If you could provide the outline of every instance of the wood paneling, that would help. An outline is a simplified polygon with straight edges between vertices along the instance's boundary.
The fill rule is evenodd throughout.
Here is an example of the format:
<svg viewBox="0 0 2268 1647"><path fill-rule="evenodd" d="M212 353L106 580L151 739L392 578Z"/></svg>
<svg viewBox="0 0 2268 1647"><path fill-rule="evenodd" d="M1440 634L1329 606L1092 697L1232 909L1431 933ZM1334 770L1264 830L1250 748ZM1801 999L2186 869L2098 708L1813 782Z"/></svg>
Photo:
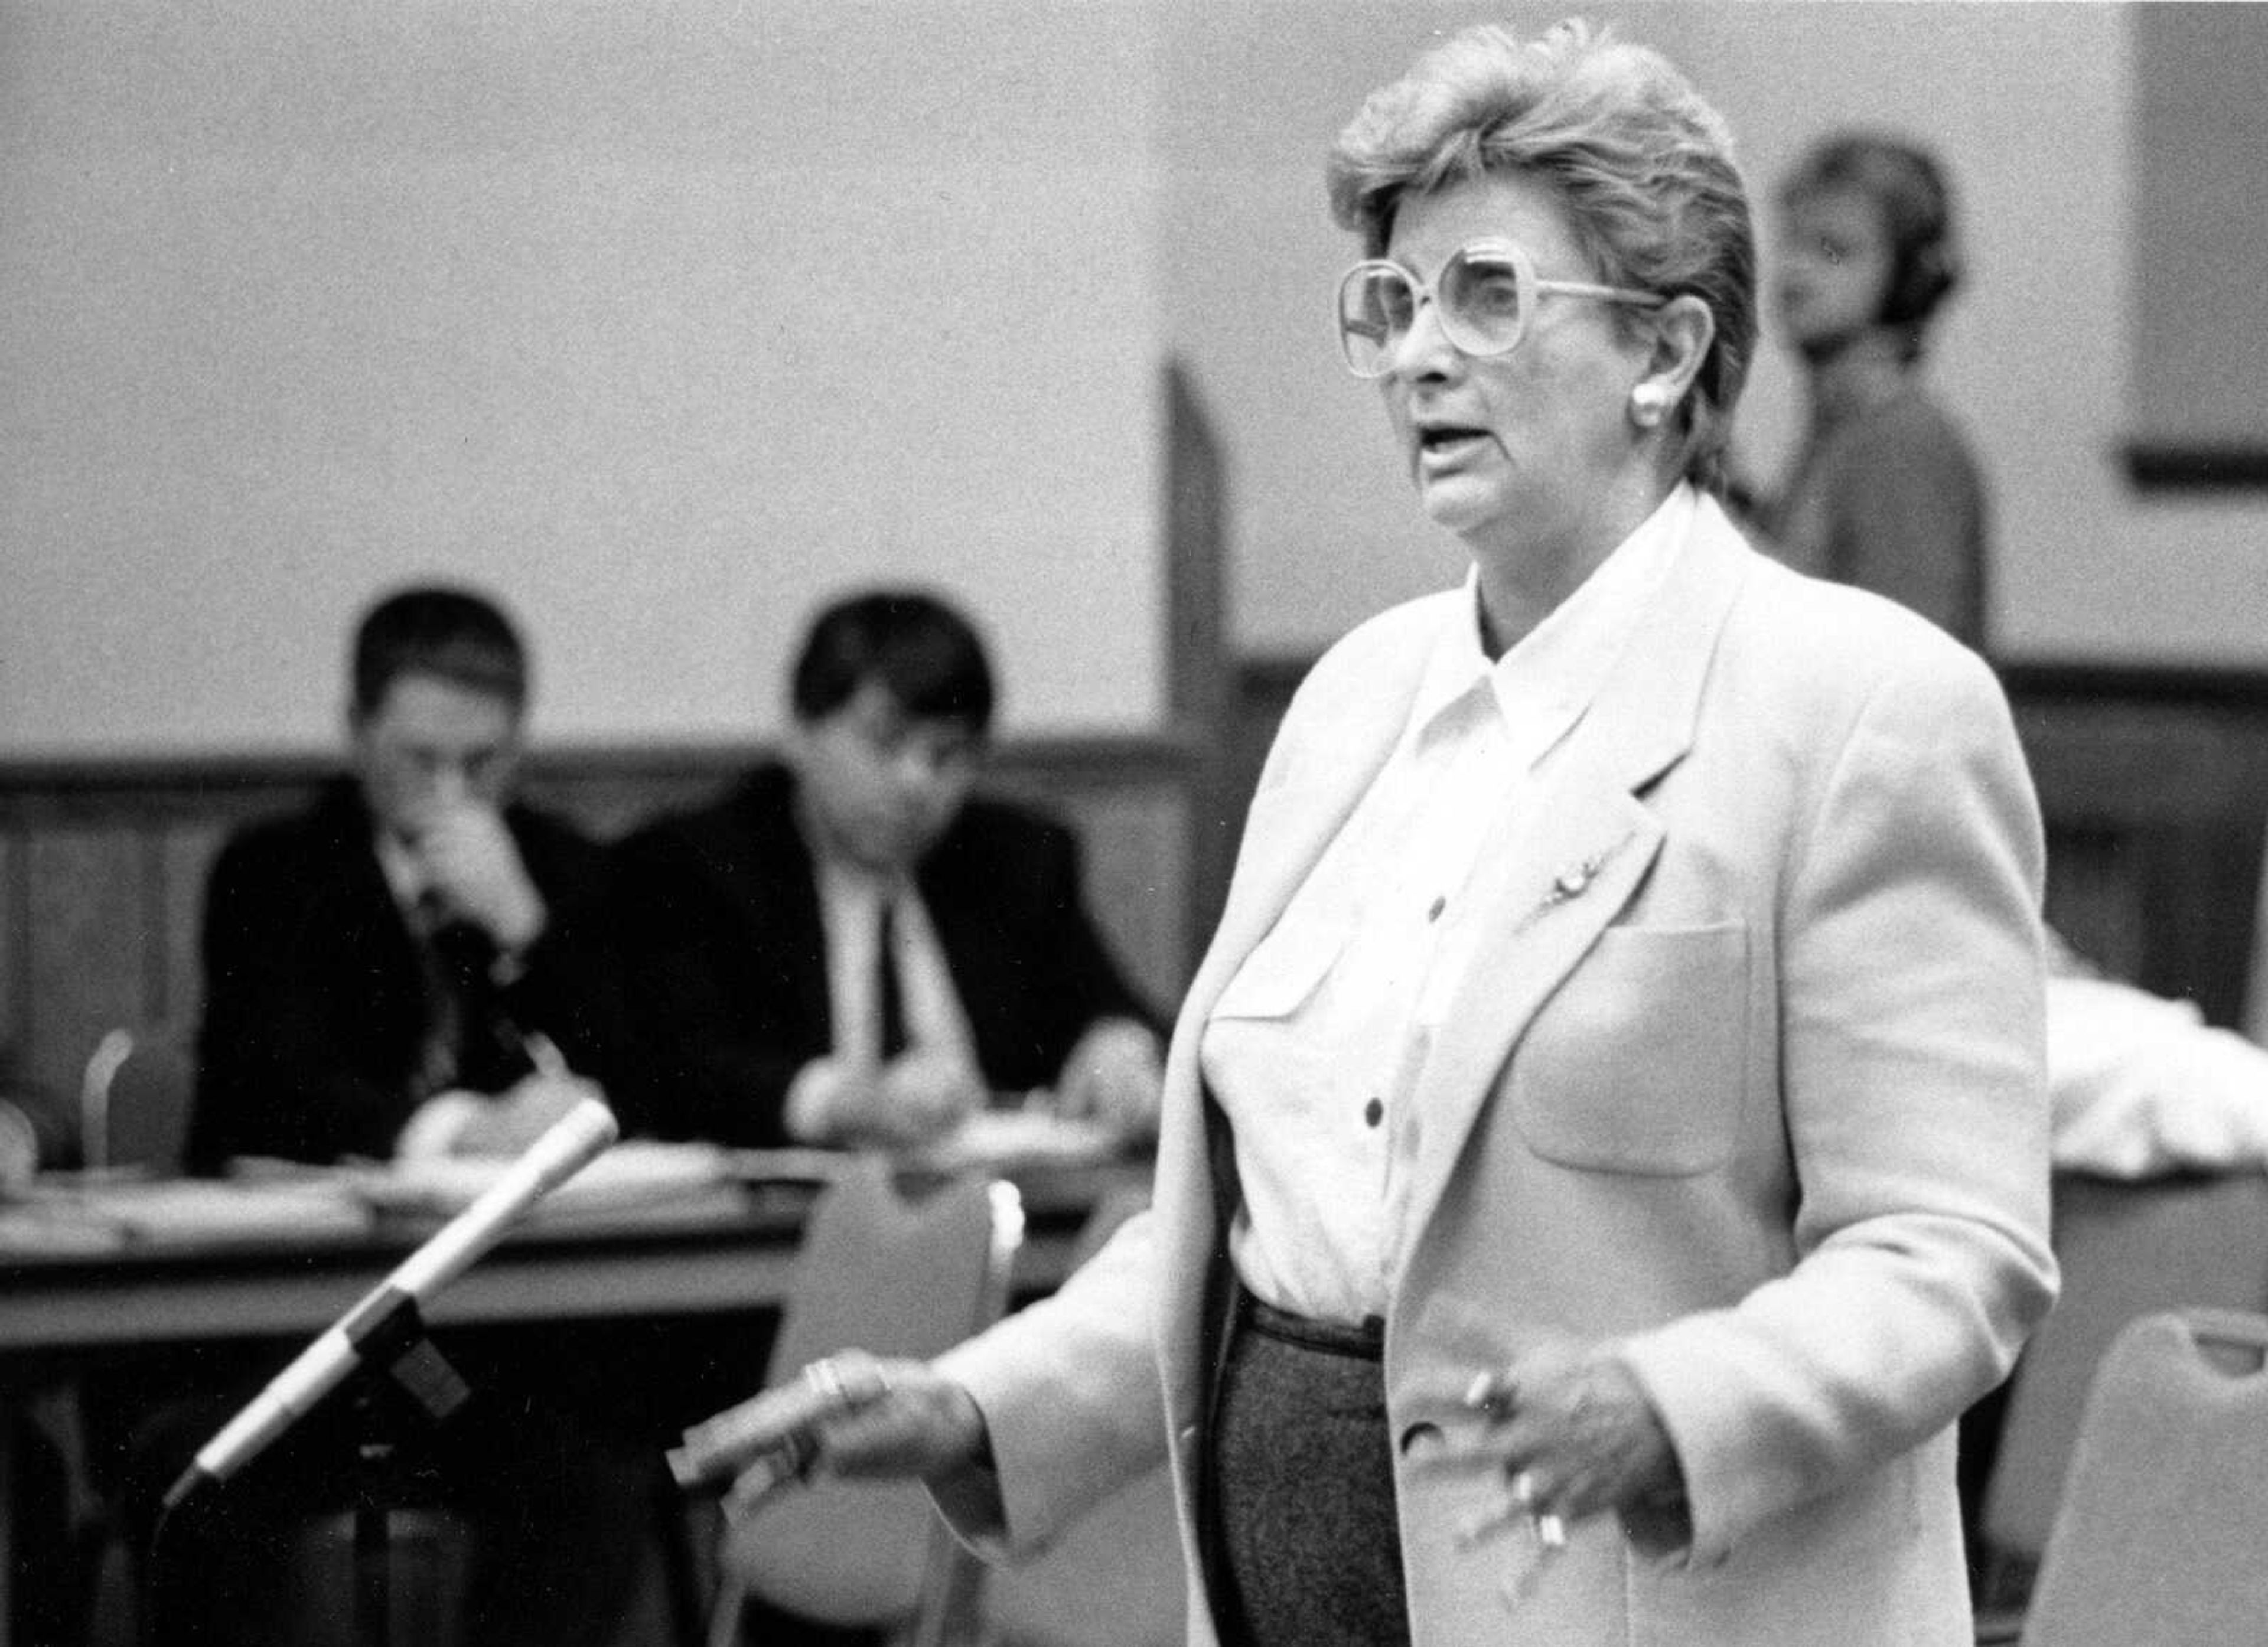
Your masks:
<svg viewBox="0 0 2268 1647"><path fill-rule="evenodd" d="M157 914L147 907L144 835L129 825L107 827L70 827L29 839L29 1023L24 1043L27 1072L37 1084L57 1092L70 1092L94 1042L112 1025L140 1021L148 1005L147 948Z"/></svg>
<svg viewBox="0 0 2268 1647"><path fill-rule="evenodd" d="M204 883L213 853L229 831L254 818L303 804L331 768L320 758L210 758L152 761L0 763L0 1049L14 1048L18 1067L55 1099L69 1099L93 1043L114 1025L193 1026L201 1005L197 942ZM996 753L990 786L1046 805L1081 832L1089 893L1117 953L1164 1011L1173 1009L1193 962L1190 852L1194 757L1173 739L1123 738L1008 743ZM757 753L747 747L542 750L530 761L529 793L608 839L660 810L701 802L733 780Z"/></svg>
<svg viewBox="0 0 2268 1647"><path fill-rule="evenodd" d="M158 849L164 879L157 895L161 921L162 968L159 986L149 1004L150 1015L156 1020L179 1026L193 1025L201 1013L202 991L199 943L205 882L211 860L227 830L217 823L185 822L165 832Z"/></svg>
<svg viewBox="0 0 2268 1647"><path fill-rule="evenodd" d="M2098 962L2162 994L2192 997L2215 1023L2239 1021L2268 812L2268 678L2226 673L2021 665L2004 671L2049 823L2051 920ZM67 1092L92 1040L114 1022L194 1022L199 1003L195 929L206 868L220 838L243 820L300 803L330 767L319 757L0 765L0 1047L15 1046L24 1067ZM1174 1007L1211 924L1219 891L1205 860L1232 853L1262 755L1306 660L1261 658L1241 668L1228 732L1207 750L1173 738L1031 740L998 750L992 785L1048 804L1082 831L1091 894L1118 951L1163 1010ZM755 752L725 746L541 751L531 765L530 791L608 838L659 809L702 800L732 780Z"/></svg>
<svg viewBox="0 0 2268 1647"><path fill-rule="evenodd" d="M2003 670L2050 832L2049 916L2067 938L2101 965L2160 994L2193 999L2212 1023L2235 1026L2242 1018L2264 853L2268 848L2268 678L2247 672L2014 665Z"/></svg>
<svg viewBox="0 0 2268 1647"><path fill-rule="evenodd" d="M27 894L22 872L23 853L16 839L0 830L0 1072L10 1069L25 1039L27 1026L27 979L25 971Z"/></svg>

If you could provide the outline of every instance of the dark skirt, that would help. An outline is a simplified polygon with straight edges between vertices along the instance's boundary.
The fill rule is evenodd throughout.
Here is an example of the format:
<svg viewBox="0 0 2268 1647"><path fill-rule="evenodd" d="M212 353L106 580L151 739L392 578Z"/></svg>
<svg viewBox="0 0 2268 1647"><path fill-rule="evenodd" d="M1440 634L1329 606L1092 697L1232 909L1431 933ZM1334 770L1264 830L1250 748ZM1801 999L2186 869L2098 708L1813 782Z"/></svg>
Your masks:
<svg viewBox="0 0 2268 1647"><path fill-rule="evenodd" d="M1382 1333L1375 1324L1358 1328L1313 1321L1273 1308L1247 1296L1239 1302L1212 1427L1214 1547L1220 1558L1215 1607L1225 1642L1238 1647L1392 1647L1409 1639L1382 1365Z"/></svg>

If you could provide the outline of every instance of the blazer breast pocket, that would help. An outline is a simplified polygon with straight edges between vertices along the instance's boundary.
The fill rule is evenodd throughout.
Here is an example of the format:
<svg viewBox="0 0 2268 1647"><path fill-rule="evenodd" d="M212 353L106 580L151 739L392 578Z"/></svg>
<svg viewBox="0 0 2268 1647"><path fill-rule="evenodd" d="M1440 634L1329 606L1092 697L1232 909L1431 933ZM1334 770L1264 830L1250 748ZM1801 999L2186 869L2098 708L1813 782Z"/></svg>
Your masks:
<svg viewBox="0 0 2268 1647"><path fill-rule="evenodd" d="M1610 927L1539 1011L1511 1056L1506 1077L1513 1121L1532 1151L1545 1160L1581 1170L1655 1176L1697 1175L1724 1165L1734 1147L1748 1075L1749 965L1748 930L1737 923L1692 928Z"/></svg>
<svg viewBox="0 0 2268 1647"><path fill-rule="evenodd" d="M1274 1020L1291 1018L1314 994L1344 945L1344 932L1324 922L1292 919L1279 923L1244 960L1214 1003L1210 1017L1221 1019Z"/></svg>

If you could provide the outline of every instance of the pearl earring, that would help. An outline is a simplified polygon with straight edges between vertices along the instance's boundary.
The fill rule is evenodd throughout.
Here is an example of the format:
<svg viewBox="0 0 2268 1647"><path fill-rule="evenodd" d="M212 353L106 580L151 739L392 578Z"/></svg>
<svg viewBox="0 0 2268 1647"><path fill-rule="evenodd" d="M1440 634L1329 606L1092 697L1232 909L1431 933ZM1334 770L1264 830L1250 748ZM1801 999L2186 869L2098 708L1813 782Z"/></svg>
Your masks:
<svg viewBox="0 0 2268 1647"><path fill-rule="evenodd" d="M1631 393L1631 405L1632 420L1641 428L1651 429L1659 425L1668 410L1672 398L1671 392L1664 386L1652 381L1636 386Z"/></svg>

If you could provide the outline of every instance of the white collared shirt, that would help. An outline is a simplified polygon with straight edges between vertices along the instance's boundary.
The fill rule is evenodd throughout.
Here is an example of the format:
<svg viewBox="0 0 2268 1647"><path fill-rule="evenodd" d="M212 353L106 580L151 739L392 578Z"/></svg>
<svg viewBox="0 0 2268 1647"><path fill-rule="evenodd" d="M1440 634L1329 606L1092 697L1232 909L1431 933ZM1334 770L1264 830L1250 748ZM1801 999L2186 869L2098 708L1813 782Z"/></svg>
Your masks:
<svg viewBox="0 0 2268 1647"><path fill-rule="evenodd" d="M382 874L395 904L416 930L422 930L429 922L422 906L431 886L424 866L408 845L389 830L380 829L373 836L374 849Z"/></svg>
<svg viewBox="0 0 2268 1647"><path fill-rule="evenodd" d="M895 968L909 1050L948 1049L975 1069L973 1036L950 976L950 969L917 890L911 883L889 880L821 855L817 868L822 920L827 940L829 1003L836 1058L873 1066L880 1062L881 1004L876 996L880 908L887 900L892 908L890 963Z"/></svg>
<svg viewBox="0 0 2268 1647"><path fill-rule="evenodd" d="M1233 1259L1247 1286L1265 1301L1314 1318L1349 1322L1382 1313L1409 1231L1402 1226L1409 1162L1398 1142L1415 1077L1484 930L1460 901L1483 841L1508 815L1531 804L1539 767L1582 718L1618 661L1638 614L1669 570L1696 512L1696 495L1682 485L1553 613L1492 665L1481 649L1476 576L1433 638L1410 715L1389 757L1274 926L1244 960L1213 1008L1200 1044L1202 1070L1233 1124L1243 1199L1231 1236Z"/></svg>

